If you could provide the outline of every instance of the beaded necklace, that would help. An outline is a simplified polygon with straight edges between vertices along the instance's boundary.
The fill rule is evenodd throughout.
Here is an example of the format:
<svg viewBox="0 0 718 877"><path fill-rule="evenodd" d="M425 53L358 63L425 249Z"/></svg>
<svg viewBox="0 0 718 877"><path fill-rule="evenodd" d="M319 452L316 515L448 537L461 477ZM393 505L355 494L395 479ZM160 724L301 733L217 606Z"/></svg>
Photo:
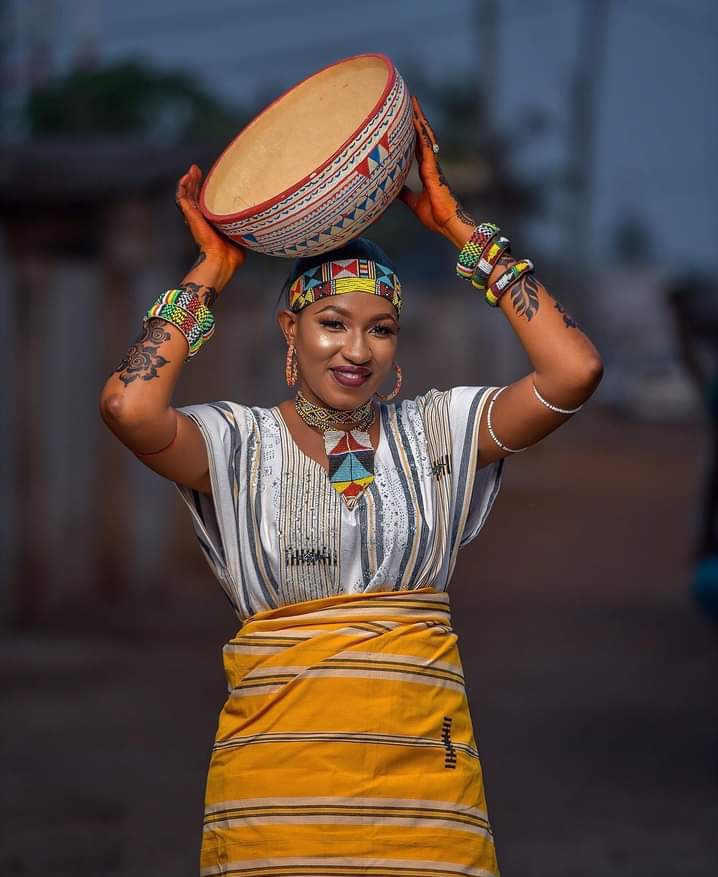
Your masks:
<svg viewBox="0 0 718 877"><path fill-rule="evenodd" d="M325 448L329 464L329 480L331 485L341 496L348 508L352 509L363 492L374 480L374 451L368 431L374 421L375 415L371 400L355 409L343 410L322 407L311 402L298 390L295 400L295 406L298 414L308 426L320 429L323 433ZM336 429L339 424L346 429Z"/></svg>

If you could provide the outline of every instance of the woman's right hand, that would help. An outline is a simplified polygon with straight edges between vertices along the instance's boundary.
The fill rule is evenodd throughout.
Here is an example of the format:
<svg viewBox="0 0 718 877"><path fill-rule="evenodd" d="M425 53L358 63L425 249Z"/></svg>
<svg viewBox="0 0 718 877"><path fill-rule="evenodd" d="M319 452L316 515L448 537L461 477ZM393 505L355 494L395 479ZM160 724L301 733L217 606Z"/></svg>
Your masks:
<svg viewBox="0 0 718 877"><path fill-rule="evenodd" d="M207 259L219 262L225 270L232 272L241 266L246 261L246 252L244 248L234 243L215 229L206 219L200 210L198 202L202 174L201 170L196 164L192 164L187 172L178 181L175 200L198 246Z"/></svg>

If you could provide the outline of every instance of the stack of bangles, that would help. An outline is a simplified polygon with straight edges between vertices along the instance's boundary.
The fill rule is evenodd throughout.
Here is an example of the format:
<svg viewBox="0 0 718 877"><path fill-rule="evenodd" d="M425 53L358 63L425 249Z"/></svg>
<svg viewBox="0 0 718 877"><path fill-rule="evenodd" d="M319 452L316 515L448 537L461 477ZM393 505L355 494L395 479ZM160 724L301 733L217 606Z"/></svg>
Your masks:
<svg viewBox="0 0 718 877"><path fill-rule="evenodd" d="M201 300L197 294L183 288L169 289L157 298L147 311L143 319L143 325L147 325L148 320L158 317L176 326L184 336L189 346L189 353L185 361L189 361L196 355L203 344L212 337L215 329L214 317L209 309Z"/></svg>
<svg viewBox="0 0 718 877"><path fill-rule="evenodd" d="M510 253L511 245L509 239L502 235L498 226L488 221L478 225L467 242L460 251L456 266L456 273L461 279L469 280L476 289L483 293L488 304L496 308L502 296L525 274L534 272L534 265L528 258L516 261L489 286L490 275L504 253Z"/></svg>

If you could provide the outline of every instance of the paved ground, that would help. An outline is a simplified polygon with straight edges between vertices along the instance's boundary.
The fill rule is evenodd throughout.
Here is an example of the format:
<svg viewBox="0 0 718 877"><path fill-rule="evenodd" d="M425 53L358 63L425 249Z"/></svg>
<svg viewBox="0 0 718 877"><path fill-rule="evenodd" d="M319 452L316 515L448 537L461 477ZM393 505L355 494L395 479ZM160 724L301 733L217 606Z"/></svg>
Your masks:
<svg viewBox="0 0 718 877"><path fill-rule="evenodd" d="M527 454L508 460L503 491L482 536L463 554L452 587L452 603L504 877L714 877L718 872L718 632L697 615L686 592L703 443L698 428L628 425L588 412ZM64 877L189 877L195 875L204 777L216 716L224 696L219 646L236 628L224 600L204 565L191 573L206 578L207 587L172 603L116 608L101 615L55 619L45 630L4 638L0 647L0 678L3 694L0 874Z"/></svg>

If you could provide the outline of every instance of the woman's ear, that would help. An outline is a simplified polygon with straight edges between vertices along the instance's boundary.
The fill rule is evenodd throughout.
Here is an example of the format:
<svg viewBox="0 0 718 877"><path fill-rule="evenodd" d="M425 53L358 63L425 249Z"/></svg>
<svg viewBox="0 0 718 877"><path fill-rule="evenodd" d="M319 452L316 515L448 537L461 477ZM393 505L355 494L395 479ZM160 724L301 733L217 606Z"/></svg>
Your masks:
<svg viewBox="0 0 718 877"><path fill-rule="evenodd" d="M284 336L285 340L288 345L294 342L298 315L288 309L283 309L276 315L277 323Z"/></svg>

